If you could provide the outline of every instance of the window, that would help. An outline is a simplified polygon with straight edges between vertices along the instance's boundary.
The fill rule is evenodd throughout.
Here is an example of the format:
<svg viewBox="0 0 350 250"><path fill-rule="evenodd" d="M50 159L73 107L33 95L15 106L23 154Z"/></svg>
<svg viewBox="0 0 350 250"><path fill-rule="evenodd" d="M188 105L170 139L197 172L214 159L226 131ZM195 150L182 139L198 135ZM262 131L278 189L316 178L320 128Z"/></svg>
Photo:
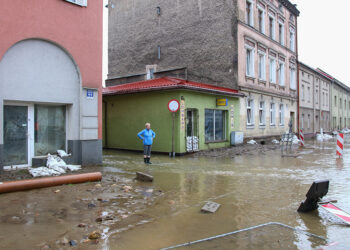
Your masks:
<svg viewBox="0 0 350 250"><path fill-rule="evenodd" d="M307 128L310 129L310 117L311 117L309 113L308 116L308 121Z"/></svg>
<svg viewBox="0 0 350 250"><path fill-rule="evenodd" d="M334 96L334 105L336 108L337 104L337 98L338 97Z"/></svg>
<svg viewBox="0 0 350 250"><path fill-rule="evenodd" d="M247 99L247 125L249 126L253 126L254 124L254 103L252 99Z"/></svg>
<svg viewBox="0 0 350 250"><path fill-rule="evenodd" d="M294 53L295 51L295 33L294 29L290 28L290 51L291 49Z"/></svg>
<svg viewBox="0 0 350 250"><path fill-rule="evenodd" d="M284 104L280 104L279 115L279 122L280 126L284 126Z"/></svg>
<svg viewBox="0 0 350 250"><path fill-rule="evenodd" d="M308 103L312 102L311 101L311 93L309 85L307 88L307 93Z"/></svg>
<svg viewBox="0 0 350 250"><path fill-rule="evenodd" d="M270 58L270 69L269 73L270 77L270 83L276 83L276 59L272 58Z"/></svg>
<svg viewBox="0 0 350 250"><path fill-rule="evenodd" d="M341 110L342 106L342 99L340 97L339 102L339 107Z"/></svg>
<svg viewBox="0 0 350 250"><path fill-rule="evenodd" d="M254 77L254 49L250 48L247 48L246 51L246 75L252 77Z"/></svg>
<svg viewBox="0 0 350 250"><path fill-rule="evenodd" d="M154 68L149 68L147 71L147 80L154 79L154 70L155 72Z"/></svg>
<svg viewBox="0 0 350 250"><path fill-rule="evenodd" d="M290 88L294 90L296 90L296 70L293 68L291 68L290 71Z"/></svg>
<svg viewBox="0 0 350 250"><path fill-rule="evenodd" d="M275 40L275 18L273 16L269 16L269 35L271 39Z"/></svg>
<svg viewBox="0 0 350 250"><path fill-rule="evenodd" d="M328 93L326 93L326 98L325 101L327 107L328 105ZM350 102L349 103L350 105Z"/></svg>
<svg viewBox="0 0 350 250"><path fill-rule="evenodd" d="M302 96L302 100L305 100L305 87L306 86L302 85L301 92Z"/></svg>
<svg viewBox="0 0 350 250"><path fill-rule="evenodd" d="M264 101L260 101L259 106L259 125L263 125L261 126L265 125L266 120L265 113L265 103Z"/></svg>
<svg viewBox="0 0 350 250"><path fill-rule="evenodd" d="M266 67L265 58L265 54L259 53L259 80L261 80L265 81L266 79Z"/></svg>
<svg viewBox="0 0 350 250"><path fill-rule="evenodd" d="M275 103L270 103L270 125L273 125L274 126L276 122L275 111Z"/></svg>
<svg viewBox="0 0 350 250"><path fill-rule="evenodd" d="M315 92L316 92L315 95L315 103L318 104L318 89L316 89Z"/></svg>
<svg viewBox="0 0 350 250"><path fill-rule="evenodd" d="M304 114L302 114L301 124L301 128L304 129Z"/></svg>
<svg viewBox="0 0 350 250"><path fill-rule="evenodd" d="M226 139L226 111L222 110L218 110L206 109L205 112L205 142L221 141Z"/></svg>
<svg viewBox="0 0 350 250"><path fill-rule="evenodd" d="M253 18L253 2L251 0L247 0L246 3L246 23L251 26L253 26L254 21Z"/></svg>
<svg viewBox="0 0 350 250"><path fill-rule="evenodd" d="M346 100L344 100L344 109L346 109Z"/></svg>
<svg viewBox="0 0 350 250"><path fill-rule="evenodd" d="M278 72L279 82L280 86L284 86L285 84L285 67L283 62L280 62L279 64L279 68Z"/></svg>
<svg viewBox="0 0 350 250"><path fill-rule="evenodd" d="M259 24L259 30L261 33L265 33L265 14L264 10L263 10L259 8L258 12Z"/></svg>
<svg viewBox="0 0 350 250"><path fill-rule="evenodd" d="M283 23L279 23L279 42L282 46L283 45L285 44L284 31L284 25Z"/></svg>

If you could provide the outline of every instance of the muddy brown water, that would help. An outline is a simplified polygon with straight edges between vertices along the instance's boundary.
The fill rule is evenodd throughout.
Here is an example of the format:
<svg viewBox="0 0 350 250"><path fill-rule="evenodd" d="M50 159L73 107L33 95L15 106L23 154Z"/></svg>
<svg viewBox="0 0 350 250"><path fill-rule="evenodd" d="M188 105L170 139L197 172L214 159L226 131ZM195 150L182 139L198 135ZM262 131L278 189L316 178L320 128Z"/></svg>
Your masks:
<svg viewBox="0 0 350 250"><path fill-rule="evenodd" d="M279 150L258 150L253 153L233 156L227 155L219 157L190 155L173 159L163 155L152 156L153 165L147 166L143 165L142 154L109 150L104 152L104 166L100 169L105 177L100 187L95 187L95 183L58 187L0 195L0 249L39 249L49 245L52 249L65 249L70 247L59 242L64 237L76 240L78 244L77 249L157 249L204 238L272 221L283 223L326 238L332 246L326 249L350 249L350 227L320 209L309 214L298 214L296 210L314 180L330 179L330 187L327 198L339 200L337 205L345 210L350 212L350 138L346 137L345 144L344 159L337 159L335 155L335 141L321 142L307 141L305 149L297 150L298 158L282 158ZM306 235L276 229L255 231L253 235L245 234L235 237L232 249L316 249L327 243L317 241ZM136 171L142 171L152 174L156 180L151 185L132 181ZM199 211L206 201L214 201L222 205L215 214L204 214ZM98 242L85 242L86 235L93 230L102 231L102 239ZM226 249L218 245L202 245L190 249ZM113 219L95 223L96 217L110 215ZM132 186L132 191L126 192L120 188L124 185ZM87 228L77 228L78 223L87 223ZM90 202L95 203L96 207L88 208ZM58 188L61 192L55 193Z"/></svg>

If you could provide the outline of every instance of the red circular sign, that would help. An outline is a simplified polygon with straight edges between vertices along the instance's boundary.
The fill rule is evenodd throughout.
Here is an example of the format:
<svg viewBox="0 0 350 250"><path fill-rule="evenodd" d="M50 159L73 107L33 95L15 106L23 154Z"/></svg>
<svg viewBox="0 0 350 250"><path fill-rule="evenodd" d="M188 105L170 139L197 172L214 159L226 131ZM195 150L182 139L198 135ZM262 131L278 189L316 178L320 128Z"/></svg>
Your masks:
<svg viewBox="0 0 350 250"><path fill-rule="evenodd" d="M168 104L168 108L170 112L174 112L174 113L178 111L180 107L180 104L178 100L174 99L173 99L169 101Z"/></svg>

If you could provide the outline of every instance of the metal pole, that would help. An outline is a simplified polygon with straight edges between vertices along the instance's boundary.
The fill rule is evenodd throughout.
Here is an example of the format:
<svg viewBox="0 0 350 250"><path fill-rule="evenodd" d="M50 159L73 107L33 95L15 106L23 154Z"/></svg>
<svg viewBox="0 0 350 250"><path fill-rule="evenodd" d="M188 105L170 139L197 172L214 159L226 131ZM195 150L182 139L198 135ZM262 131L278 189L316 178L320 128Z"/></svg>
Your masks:
<svg viewBox="0 0 350 250"><path fill-rule="evenodd" d="M175 157L174 143L175 131L175 113L172 113L173 120L172 133L172 156Z"/></svg>

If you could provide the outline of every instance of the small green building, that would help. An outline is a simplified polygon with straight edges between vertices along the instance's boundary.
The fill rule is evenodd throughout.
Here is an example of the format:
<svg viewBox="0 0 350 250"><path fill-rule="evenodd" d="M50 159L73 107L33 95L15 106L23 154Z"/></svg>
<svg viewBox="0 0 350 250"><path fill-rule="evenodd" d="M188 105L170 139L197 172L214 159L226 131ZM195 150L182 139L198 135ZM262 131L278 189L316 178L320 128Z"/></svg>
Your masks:
<svg viewBox="0 0 350 250"><path fill-rule="evenodd" d="M244 97L237 90L183 80L175 78L164 77L162 78L107 87L103 91L103 143L105 148L136 150L143 150L142 141L137 137L137 133L143 129L146 122L150 123L156 134L152 149L155 152L173 152L173 142L175 153L180 154L202 150L230 146L230 132L239 130L239 98ZM177 111L173 113L169 109L168 105L171 100L178 100L173 102L175 110L179 106ZM174 138L173 135L173 124L174 126Z"/></svg>

